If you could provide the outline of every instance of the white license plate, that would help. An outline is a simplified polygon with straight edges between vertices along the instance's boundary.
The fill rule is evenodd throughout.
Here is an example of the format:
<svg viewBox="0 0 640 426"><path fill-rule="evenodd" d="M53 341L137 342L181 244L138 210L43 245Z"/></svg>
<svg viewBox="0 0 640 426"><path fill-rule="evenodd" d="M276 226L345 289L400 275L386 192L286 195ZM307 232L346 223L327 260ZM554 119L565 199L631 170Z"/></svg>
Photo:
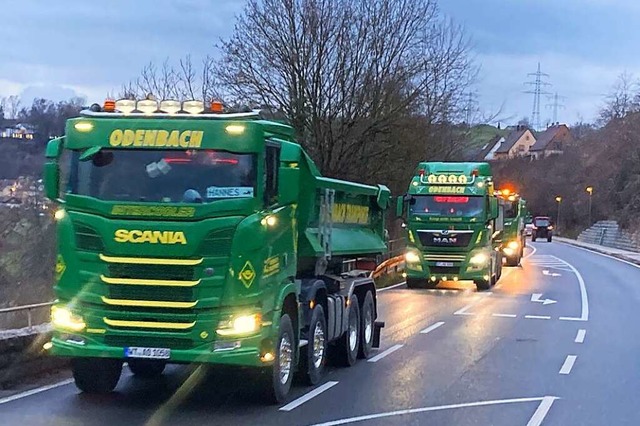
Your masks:
<svg viewBox="0 0 640 426"><path fill-rule="evenodd" d="M454 265L454 263L452 262L436 262L436 266L441 267L453 267Z"/></svg>
<svg viewBox="0 0 640 426"><path fill-rule="evenodd" d="M166 348L160 348L138 347L126 347L125 350L125 356L129 358L136 358L159 359L170 359L170 349Z"/></svg>

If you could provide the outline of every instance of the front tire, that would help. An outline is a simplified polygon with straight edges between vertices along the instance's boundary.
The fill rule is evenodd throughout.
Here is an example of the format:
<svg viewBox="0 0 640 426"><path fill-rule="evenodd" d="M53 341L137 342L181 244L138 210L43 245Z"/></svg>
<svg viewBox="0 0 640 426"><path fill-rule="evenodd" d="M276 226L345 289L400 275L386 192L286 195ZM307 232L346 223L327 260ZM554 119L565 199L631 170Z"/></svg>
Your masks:
<svg viewBox="0 0 640 426"><path fill-rule="evenodd" d="M547 238L547 242L552 242L552 236L550 236Z"/></svg>
<svg viewBox="0 0 640 426"><path fill-rule="evenodd" d="M422 279L410 278L407 277L406 282L408 288L411 289L416 289L425 288L425 280Z"/></svg>
<svg viewBox="0 0 640 426"><path fill-rule="evenodd" d="M166 362L135 359L129 359L128 364L129 368L134 375L138 377L145 378L152 378L160 376L164 371L166 366Z"/></svg>
<svg viewBox="0 0 640 426"><path fill-rule="evenodd" d="M372 291L367 291L362 306L361 310L360 343L358 353L359 358L363 359L367 359L371 354L373 346L373 341L375 330L375 309Z"/></svg>
<svg viewBox="0 0 640 426"><path fill-rule="evenodd" d="M308 334L307 335L308 343L305 347L305 353L301 355L301 370L304 374L304 378L307 383L311 385L315 385L321 380L326 363L327 348L326 318L322 305L318 304L314 308L311 317Z"/></svg>
<svg viewBox="0 0 640 426"><path fill-rule="evenodd" d="M270 383L267 387L268 399L274 403L280 403L286 400L291 387L294 370L295 352L295 336L291 320L288 314L283 314L280 318L280 323L278 337L276 341L274 352L274 363L270 369Z"/></svg>
<svg viewBox="0 0 640 426"><path fill-rule="evenodd" d="M122 372L122 361L118 359L102 358L75 358L71 360L72 371L76 386L83 392L93 394L105 394L113 391L117 385Z"/></svg>
<svg viewBox="0 0 640 426"><path fill-rule="evenodd" d="M357 360L359 350L361 330L361 323L359 302L357 297L354 293L349 300L348 326L347 330L339 340L336 345L330 348L331 361L336 365L347 367L354 365Z"/></svg>
<svg viewBox="0 0 640 426"><path fill-rule="evenodd" d="M485 291L490 289L491 285L491 280L487 280L481 279L483 280L475 280L474 283L476 286L478 291Z"/></svg>

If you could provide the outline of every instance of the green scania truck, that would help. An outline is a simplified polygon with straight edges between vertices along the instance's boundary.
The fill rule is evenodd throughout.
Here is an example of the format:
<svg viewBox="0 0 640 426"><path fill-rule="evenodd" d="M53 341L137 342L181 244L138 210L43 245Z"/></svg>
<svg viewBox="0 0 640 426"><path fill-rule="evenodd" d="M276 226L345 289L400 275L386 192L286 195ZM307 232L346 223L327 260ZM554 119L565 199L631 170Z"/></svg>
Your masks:
<svg viewBox="0 0 640 426"><path fill-rule="evenodd" d="M503 189L496 192L504 204L504 220L503 243L502 250L507 266L519 266L523 257L526 244L525 219L528 213L526 206L526 202L519 194L508 189Z"/></svg>
<svg viewBox="0 0 640 426"><path fill-rule="evenodd" d="M292 127L263 119L258 112L226 113L216 101L209 108L197 101L124 100L95 104L67 123L64 137L50 141L46 149L45 182L47 196L61 204L57 212L58 246L55 289L57 301L52 310L53 336L49 353L70 358L76 385L84 392L107 393L116 387L125 361L135 376L161 375L167 363L199 363L257 367L270 400L286 400L295 372L312 384L319 382L327 359L348 366L378 347L382 322L378 321L376 292L370 273L386 250L385 212L391 194L384 185L371 186L322 177L312 160L295 140Z"/></svg>
<svg viewBox="0 0 640 426"><path fill-rule="evenodd" d="M504 207L496 195L490 165L486 163L423 162L418 165L406 195L397 198L397 216L403 218L408 244L405 255L407 282L409 288L425 287L432 288L442 281L472 280L480 290L487 290L500 279L502 268L502 246L504 215Z"/></svg>

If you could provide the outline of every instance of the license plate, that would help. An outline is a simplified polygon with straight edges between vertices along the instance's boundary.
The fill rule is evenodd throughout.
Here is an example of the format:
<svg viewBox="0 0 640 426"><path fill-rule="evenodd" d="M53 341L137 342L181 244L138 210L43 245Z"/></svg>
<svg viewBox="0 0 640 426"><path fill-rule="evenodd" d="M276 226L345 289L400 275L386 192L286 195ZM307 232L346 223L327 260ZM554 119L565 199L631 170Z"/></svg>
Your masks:
<svg viewBox="0 0 640 426"><path fill-rule="evenodd" d="M170 349L166 348L160 348L138 347L126 347L125 350L125 356L129 358L136 358L159 359L170 359Z"/></svg>
<svg viewBox="0 0 640 426"><path fill-rule="evenodd" d="M436 266L441 267L453 267L454 265L454 263L452 262L436 262Z"/></svg>

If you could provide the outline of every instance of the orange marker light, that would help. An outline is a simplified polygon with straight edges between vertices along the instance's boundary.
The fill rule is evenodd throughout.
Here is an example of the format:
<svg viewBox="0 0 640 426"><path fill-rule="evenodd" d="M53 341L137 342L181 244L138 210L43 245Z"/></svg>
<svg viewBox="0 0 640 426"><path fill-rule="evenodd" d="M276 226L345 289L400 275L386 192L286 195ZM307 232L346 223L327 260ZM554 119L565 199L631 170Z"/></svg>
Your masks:
<svg viewBox="0 0 640 426"><path fill-rule="evenodd" d="M116 101L111 99L106 99L103 106L103 110L107 112L113 112L115 111L115 107Z"/></svg>
<svg viewBox="0 0 640 426"><path fill-rule="evenodd" d="M223 103L219 101L212 101L210 106L211 112L216 113L222 113L224 109Z"/></svg>

